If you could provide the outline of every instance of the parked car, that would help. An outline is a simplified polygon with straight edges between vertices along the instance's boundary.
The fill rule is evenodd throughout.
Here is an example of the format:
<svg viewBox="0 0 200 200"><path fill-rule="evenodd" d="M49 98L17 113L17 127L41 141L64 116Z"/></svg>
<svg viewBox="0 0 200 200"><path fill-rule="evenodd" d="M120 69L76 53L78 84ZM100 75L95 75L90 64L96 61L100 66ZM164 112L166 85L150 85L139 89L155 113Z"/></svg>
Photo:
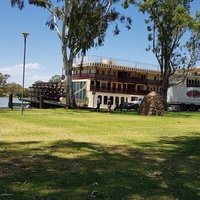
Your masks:
<svg viewBox="0 0 200 200"><path fill-rule="evenodd" d="M139 98L131 102L133 104L133 108L136 110L138 110L140 106L143 99L144 98Z"/></svg>
<svg viewBox="0 0 200 200"><path fill-rule="evenodd" d="M132 103L131 103L126 102L122 103L119 105L115 105L117 106L113 109L116 111L116 110L120 110L120 111L124 110L128 111L129 110L134 109L134 104Z"/></svg>

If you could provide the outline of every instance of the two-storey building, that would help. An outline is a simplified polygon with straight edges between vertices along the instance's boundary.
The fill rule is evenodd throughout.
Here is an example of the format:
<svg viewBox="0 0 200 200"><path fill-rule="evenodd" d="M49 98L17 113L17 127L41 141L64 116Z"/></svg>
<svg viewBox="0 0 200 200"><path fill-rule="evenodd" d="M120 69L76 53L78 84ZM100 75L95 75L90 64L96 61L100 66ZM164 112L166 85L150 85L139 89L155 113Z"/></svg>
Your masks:
<svg viewBox="0 0 200 200"><path fill-rule="evenodd" d="M96 107L97 98L100 98L101 102L101 108L106 108L108 99L110 98L112 102L113 106L118 105L124 102L129 102L134 101L136 97L141 97L150 92L151 91L161 91L161 86L160 88L161 83L160 72L157 70L145 69L138 67L127 66L119 65L112 61L108 60L102 60L98 62L84 62L81 64L75 64L73 70L73 84L75 92L75 96L77 104L80 105L86 104L89 107Z"/></svg>

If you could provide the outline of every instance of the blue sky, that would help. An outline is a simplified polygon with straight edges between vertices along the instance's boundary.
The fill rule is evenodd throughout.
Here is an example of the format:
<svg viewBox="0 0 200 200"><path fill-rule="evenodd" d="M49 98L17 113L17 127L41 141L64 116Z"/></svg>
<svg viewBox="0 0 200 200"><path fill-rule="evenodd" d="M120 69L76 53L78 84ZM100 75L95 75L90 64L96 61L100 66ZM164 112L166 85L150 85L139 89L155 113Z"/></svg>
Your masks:
<svg viewBox="0 0 200 200"><path fill-rule="evenodd" d="M1 25L0 32L0 72L2 73L12 75L8 82L14 82L22 84L23 44L24 40L21 32L29 32L29 35L27 39L26 64L25 86L28 87L37 80L48 81L54 74L61 74L62 70L62 57L61 53L60 42L55 32L50 30L45 24L50 14L44 9L33 6L26 5L24 9L21 11L16 8L11 8L9 0L1 0L0 13L0 21ZM145 49L149 43L147 40L147 33L146 26L144 22L145 17L134 8L132 7L126 11L128 16L133 17L133 26L131 30L127 30L122 28L121 33L117 36L113 36L112 27L109 28L105 40L104 46L96 49L92 49L88 52L89 58L92 57L97 56L117 59L125 61L127 60L140 63L158 64L153 53L145 51Z"/></svg>

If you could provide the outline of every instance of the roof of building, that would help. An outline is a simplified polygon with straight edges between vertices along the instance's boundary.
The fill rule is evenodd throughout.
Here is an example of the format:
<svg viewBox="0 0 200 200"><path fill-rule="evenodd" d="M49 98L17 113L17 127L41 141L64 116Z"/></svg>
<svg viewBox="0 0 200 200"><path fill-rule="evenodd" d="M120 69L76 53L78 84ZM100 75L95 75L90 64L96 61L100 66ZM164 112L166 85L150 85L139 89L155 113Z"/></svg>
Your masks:
<svg viewBox="0 0 200 200"><path fill-rule="evenodd" d="M111 62L105 63L107 62L84 62L83 64L82 62L82 67L86 67L91 66L102 68L108 68L120 70L132 71L148 73L155 73L157 74L161 72L158 70L146 69L141 67L133 66L118 65L115 63ZM74 67L77 68L75 67L79 67L81 66L80 62L79 64L75 64Z"/></svg>

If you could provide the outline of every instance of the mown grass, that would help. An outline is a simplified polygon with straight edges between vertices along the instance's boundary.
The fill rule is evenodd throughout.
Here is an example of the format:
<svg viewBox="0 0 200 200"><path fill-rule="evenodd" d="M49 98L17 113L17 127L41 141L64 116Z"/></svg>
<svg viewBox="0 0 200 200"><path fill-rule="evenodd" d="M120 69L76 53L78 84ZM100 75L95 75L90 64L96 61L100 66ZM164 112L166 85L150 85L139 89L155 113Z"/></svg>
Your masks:
<svg viewBox="0 0 200 200"><path fill-rule="evenodd" d="M183 113L168 112L162 117L149 117L139 116L134 112L117 112L113 113L95 112L84 110L74 110L54 109L50 110L26 110L22 117L19 110L9 111L0 109L0 199L17 200L48 200L144 200L200 200L200 114L197 112L191 113L187 112Z"/></svg>

